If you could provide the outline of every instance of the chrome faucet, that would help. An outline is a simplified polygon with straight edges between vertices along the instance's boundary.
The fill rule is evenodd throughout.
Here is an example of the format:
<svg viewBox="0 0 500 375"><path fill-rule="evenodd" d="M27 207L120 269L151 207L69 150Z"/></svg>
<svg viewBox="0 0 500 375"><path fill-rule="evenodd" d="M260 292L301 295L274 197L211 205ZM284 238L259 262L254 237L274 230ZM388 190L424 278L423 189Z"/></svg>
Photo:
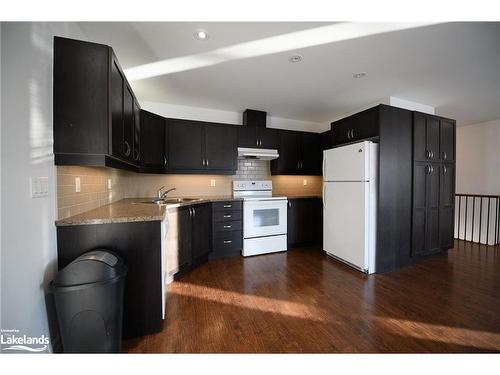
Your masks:
<svg viewBox="0 0 500 375"><path fill-rule="evenodd" d="M176 188L172 188L167 190L164 192L161 191L166 187L164 186L162 186L157 192L157 198L158 200L162 200L165 199L166 195L170 192L176 190Z"/></svg>

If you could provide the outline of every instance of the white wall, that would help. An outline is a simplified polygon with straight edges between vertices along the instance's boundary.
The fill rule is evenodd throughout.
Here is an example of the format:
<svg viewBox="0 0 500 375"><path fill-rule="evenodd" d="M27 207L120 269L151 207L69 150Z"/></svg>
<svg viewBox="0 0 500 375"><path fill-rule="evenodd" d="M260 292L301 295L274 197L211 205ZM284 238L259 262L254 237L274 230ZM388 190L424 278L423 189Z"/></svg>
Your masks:
<svg viewBox="0 0 500 375"><path fill-rule="evenodd" d="M166 117L180 118L193 120L224 123L242 125L242 112L219 110L198 107L146 101L140 101L140 105L144 109ZM331 127L329 123L320 123L296 120L270 116L268 114L267 121L267 126L271 128L316 132L322 132L327 130Z"/></svg>
<svg viewBox="0 0 500 375"><path fill-rule="evenodd" d="M456 189L457 193L489 194L500 194L500 119L497 120L465 126L457 127L456 144L456 169Z"/></svg>
<svg viewBox="0 0 500 375"><path fill-rule="evenodd" d="M52 89L53 35L83 38L83 34L74 23L3 23L1 33L1 101L2 105L1 122L1 223L1 329L17 329L23 334L35 336L48 335L48 325L45 300L46 285L53 277L56 266L56 240L54 223L56 216L55 171L52 149ZM50 196L31 200L29 192L29 176L48 176Z"/></svg>

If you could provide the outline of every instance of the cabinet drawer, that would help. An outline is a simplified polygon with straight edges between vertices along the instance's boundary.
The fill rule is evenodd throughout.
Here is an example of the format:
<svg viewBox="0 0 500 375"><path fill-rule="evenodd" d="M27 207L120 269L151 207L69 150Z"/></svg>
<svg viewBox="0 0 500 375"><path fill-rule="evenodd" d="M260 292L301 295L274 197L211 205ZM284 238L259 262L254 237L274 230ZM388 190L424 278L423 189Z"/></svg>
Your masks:
<svg viewBox="0 0 500 375"><path fill-rule="evenodd" d="M227 231L233 231L237 230L241 231L242 229L242 222L241 220L237 220L235 221L226 221L216 222L213 224L214 230L214 232Z"/></svg>
<svg viewBox="0 0 500 375"><path fill-rule="evenodd" d="M216 224L216 222L233 221L237 221L242 219L242 211L237 211L229 209L225 209L227 210L213 212L213 220Z"/></svg>
<svg viewBox="0 0 500 375"><path fill-rule="evenodd" d="M214 236L213 243L213 247L214 251L235 250L242 249L243 241L243 234L241 230L237 231L231 231L218 233Z"/></svg>
<svg viewBox="0 0 500 375"><path fill-rule="evenodd" d="M213 202L212 205L214 211L238 210L242 211L242 201L224 201L222 202Z"/></svg>

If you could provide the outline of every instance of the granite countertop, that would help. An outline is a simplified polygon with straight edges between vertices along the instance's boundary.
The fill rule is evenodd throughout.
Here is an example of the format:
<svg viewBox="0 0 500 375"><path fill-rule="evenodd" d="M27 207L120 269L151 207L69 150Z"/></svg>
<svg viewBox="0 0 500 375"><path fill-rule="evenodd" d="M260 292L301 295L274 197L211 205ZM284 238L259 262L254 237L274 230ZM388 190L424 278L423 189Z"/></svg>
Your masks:
<svg viewBox="0 0 500 375"><path fill-rule="evenodd" d="M241 198L235 198L230 195L225 195L221 196L195 197L188 197L195 200L184 202L161 205L146 203L154 198L127 198L83 213L55 221L56 226L86 225L95 224L103 224L148 221L159 221L163 220L168 209L184 206L189 206L209 202L236 200L241 200ZM321 196L315 195L280 195L292 199L322 198Z"/></svg>
<svg viewBox="0 0 500 375"><path fill-rule="evenodd" d="M146 221L159 221L163 220L168 209L173 208L217 201L240 200L231 196L212 196L208 197L188 197L195 200L185 202L162 205L158 205L146 202L151 201L153 198L127 198L83 213L55 221L56 226L84 225L95 224L103 224Z"/></svg>

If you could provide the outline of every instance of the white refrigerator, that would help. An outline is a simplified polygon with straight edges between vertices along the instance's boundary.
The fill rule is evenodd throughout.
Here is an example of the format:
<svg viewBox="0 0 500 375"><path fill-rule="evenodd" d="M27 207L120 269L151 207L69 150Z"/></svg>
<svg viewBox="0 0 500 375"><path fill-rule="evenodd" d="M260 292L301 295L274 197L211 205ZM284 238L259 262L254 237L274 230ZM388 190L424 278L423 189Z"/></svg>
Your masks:
<svg viewBox="0 0 500 375"><path fill-rule="evenodd" d="M326 150L323 156L323 249L331 256L359 270L370 274L375 272L376 240L377 183L378 165L378 144L368 141L358 143Z"/></svg>

